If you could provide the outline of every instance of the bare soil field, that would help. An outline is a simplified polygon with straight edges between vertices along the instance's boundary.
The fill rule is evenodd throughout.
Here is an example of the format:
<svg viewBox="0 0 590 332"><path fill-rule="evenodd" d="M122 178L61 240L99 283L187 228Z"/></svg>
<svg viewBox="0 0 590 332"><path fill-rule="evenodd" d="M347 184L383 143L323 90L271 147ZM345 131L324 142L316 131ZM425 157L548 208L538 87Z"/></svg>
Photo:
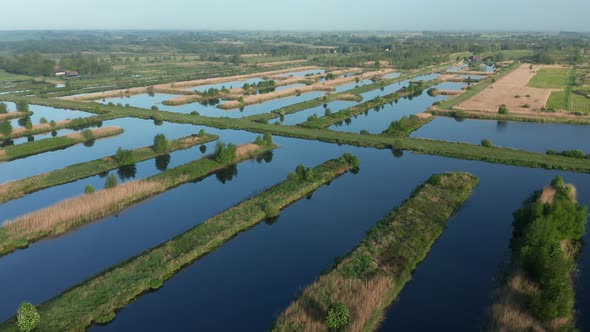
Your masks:
<svg viewBox="0 0 590 332"><path fill-rule="evenodd" d="M512 72L491 85L478 94L454 107L454 109L469 111L475 111L497 113L501 105L506 105L510 113L543 115L538 111L545 106L550 95L556 89L550 89L532 88L527 86L529 82L540 68L549 68L555 66L534 66L531 71L528 64L524 64Z"/></svg>
<svg viewBox="0 0 590 332"><path fill-rule="evenodd" d="M48 123L44 123L46 124L38 124L33 126L31 130L29 130L24 127L22 127L14 128L11 133L11 137L16 138L16 137L20 137L25 133L29 131L34 131L43 130L50 131L52 128L50 124ZM65 125L73 121L71 120L62 120L64 121L57 122L56 125L59 126Z"/></svg>

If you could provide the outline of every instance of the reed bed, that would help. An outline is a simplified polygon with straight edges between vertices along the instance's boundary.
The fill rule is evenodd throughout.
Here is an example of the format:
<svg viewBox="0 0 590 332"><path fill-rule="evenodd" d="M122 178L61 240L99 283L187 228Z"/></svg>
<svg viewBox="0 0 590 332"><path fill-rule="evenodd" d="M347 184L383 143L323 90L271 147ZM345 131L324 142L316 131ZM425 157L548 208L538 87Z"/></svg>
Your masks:
<svg viewBox="0 0 590 332"><path fill-rule="evenodd" d="M332 304L342 303L349 309L350 315L349 322L343 331L371 331L376 329L386 309L395 299L409 280L416 267L426 256L432 245L444 230L449 219L465 202L478 182L478 178L466 173L450 173L441 175L435 175L412 194L411 198L374 227L363 241L356 248L305 290L279 317L272 331L329 331L325 321L327 309Z"/></svg>

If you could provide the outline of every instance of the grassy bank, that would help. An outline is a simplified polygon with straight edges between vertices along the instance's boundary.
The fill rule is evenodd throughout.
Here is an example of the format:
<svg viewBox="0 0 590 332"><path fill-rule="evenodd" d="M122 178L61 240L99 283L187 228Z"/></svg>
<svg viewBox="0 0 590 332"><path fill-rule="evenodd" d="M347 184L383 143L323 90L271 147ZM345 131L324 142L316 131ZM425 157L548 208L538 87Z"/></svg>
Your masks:
<svg viewBox="0 0 590 332"><path fill-rule="evenodd" d="M582 241L588 216L587 208L577 204L575 187L565 184L560 176L553 180L551 185L533 195L529 201L525 202L525 206L514 214L512 247L512 263L502 286L498 291L492 310L491 331L576 331L574 317L575 295L573 278L576 268L576 261L582 249Z"/></svg>
<svg viewBox="0 0 590 332"><path fill-rule="evenodd" d="M221 245L243 231L247 230L268 217L273 217L282 209L302 198L354 167L358 167L358 159L353 156L344 156L337 160L331 160L313 169L313 178L304 179L296 174L290 175L287 180L240 204L210 219L165 243L104 272L86 281L38 307L42 322L36 331L79 331L84 330L94 323L105 323L115 318L115 311L125 307L143 293L160 288L162 284L180 270ZM0 326L0 331L17 331L16 321L13 319Z"/></svg>
<svg viewBox="0 0 590 332"><path fill-rule="evenodd" d="M400 136L409 137L411 133L419 129L426 124L432 121L433 117L428 114L423 114L419 115L410 115L409 117L403 116L400 120L392 121L389 127L383 133L384 135L395 136Z"/></svg>
<svg viewBox="0 0 590 332"><path fill-rule="evenodd" d="M272 331L329 331L325 318L329 308L335 304L344 304L350 313L350 320L344 329L348 331L371 331L376 329L379 322L383 317L385 309L393 302L408 281L419 263L425 258L432 245L445 229L449 219L462 205L479 181L474 176L464 173L450 173L434 176L412 194L411 198L374 227L357 247L305 290L300 297L281 314Z"/></svg>
<svg viewBox="0 0 590 332"><path fill-rule="evenodd" d="M108 137L118 135L124 132L123 128L113 126L84 131L87 134L79 133L75 133L65 136L45 139L37 141L8 146L0 150L0 161L6 161L13 160L51 151L63 149L77 144Z"/></svg>
<svg viewBox="0 0 590 332"><path fill-rule="evenodd" d="M200 159L163 172L143 180L130 182L108 189L103 190L66 200L41 210L36 211L5 223L0 229L0 254L6 254L20 248L25 248L31 243L47 237L61 235L76 227L116 213L127 207L175 187L187 182L197 180L237 163L263 154L275 148L275 146L257 146L253 149L248 149L239 154L240 146L231 160L219 161L214 157ZM246 144L247 149L255 146L252 144Z"/></svg>
<svg viewBox="0 0 590 332"><path fill-rule="evenodd" d="M130 159L125 163L116 160L114 155L107 157L87 162L72 165L61 169L15 181L5 183L0 186L0 203L4 203L33 192L54 186L71 182L110 171L119 167L147 160L182 149L187 149L199 144L203 144L218 139L218 136L206 134L205 136L201 137L194 135L170 141L170 146L168 151L162 152L155 151L153 147L145 147L132 150Z"/></svg>
<svg viewBox="0 0 590 332"><path fill-rule="evenodd" d="M454 117L460 119L474 119L487 120L510 121L545 123L560 123L567 124L590 125L590 117L576 116L559 116L558 113L546 113L546 112L535 114L522 114L514 113L504 114L485 112L444 110L435 108L428 111L430 113L437 116L441 116Z"/></svg>
<svg viewBox="0 0 590 332"><path fill-rule="evenodd" d="M448 99L438 104L438 108L445 109L451 109L455 106L471 98L479 93L485 89L496 81L507 75L516 69L521 65L520 62L516 61L511 64L510 65L499 70L494 76L488 77L482 80L476 85L471 87L463 93Z"/></svg>

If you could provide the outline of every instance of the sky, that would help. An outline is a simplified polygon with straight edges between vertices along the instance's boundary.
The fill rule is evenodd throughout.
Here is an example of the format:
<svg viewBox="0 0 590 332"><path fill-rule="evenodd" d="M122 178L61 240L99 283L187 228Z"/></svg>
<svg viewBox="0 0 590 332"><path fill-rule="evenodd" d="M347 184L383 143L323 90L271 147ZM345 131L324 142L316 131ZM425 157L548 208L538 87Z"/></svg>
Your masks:
<svg viewBox="0 0 590 332"><path fill-rule="evenodd" d="M160 1L147 0L0 0L0 30L85 29L140 29L153 30L162 29L185 30L357 30L414 31L424 30L447 31L467 30L472 31L590 31L590 5L587 0L496 0L492 1L476 0L273 0L167 0Z"/></svg>

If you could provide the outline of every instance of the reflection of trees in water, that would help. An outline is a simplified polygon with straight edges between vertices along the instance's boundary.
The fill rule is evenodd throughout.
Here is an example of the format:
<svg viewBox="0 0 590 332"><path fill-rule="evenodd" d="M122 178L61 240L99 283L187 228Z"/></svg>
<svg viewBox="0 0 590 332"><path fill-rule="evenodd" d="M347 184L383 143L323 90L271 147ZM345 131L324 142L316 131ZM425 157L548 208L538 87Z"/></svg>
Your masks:
<svg viewBox="0 0 590 332"><path fill-rule="evenodd" d="M35 141L35 137L33 136L28 136L27 139L28 142L33 142Z"/></svg>
<svg viewBox="0 0 590 332"><path fill-rule="evenodd" d="M268 225L272 225L276 223L279 220L280 216L281 215L273 217L268 217L265 219L265 223Z"/></svg>
<svg viewBox="0 0 590 332"><path fill-rule="evenodd" d="M52 137L56 137L58 133L56 132L58 131L52 131L51 134Z"/></svg>
<svg viewBox="0 0 590 332"><path fill-rule="evenodd" d="M163 122L162 120L153 120L155 126L160 126L164 123Z"/></svg>
<svg viewBox="0 0 590 332"><path fill-rule="evenodd" d="M0 147L4 147L12 145L14 145L14 140L4 140L6 141L1 141L0 143Z"/></svg>
<svg viewBox="0 0 590 332"><path fill-rule="evenodd" d="M30 117L25 117L23 118L19 118L17 121L18 125L22 127L23 127L27 124L26 123L28 119L29 121Z"/></svg>
<svg viewBox="0 0 590 332"><path fill-rule="evenodd" d="M122 166L118 168L117 173L121 181L124 181L128 179L132 179L136 177L137 169L137 168L135 164L132 164L128 165Z"/></svg>
<svg viewBox="0 0 590 332"><path fill-rule="evenodd" d="M216 177L220 183L224 184L232 180L236 177L238 176L238 170L236 165L231 165L221 170L216 173Z"/></svg>
<svg viewBox="0 0 590 332"><path fill-rule="evenodd" d="M109 172L110 171L104 171L106 172L102 172L97 175L101 178L104 178L108 176Z"/></svg>
<svg viewBox="0 0 590 332"><path fill-rule="evenodd" d="M155 164L157 169L161 171L164 171L168 168L171 158L170 154L166 154L158 156L155 159Z"/></svg>
<svg viewBox="0 0 590 332"><path fill-rule="evenodd" d="M351 170L350 172L355 175L359 173L360 171L360 167L356 167L352 169Z"/></svg>
<svg viewBox="0 0 590 332"><path fill-rule="evenodd" d="M257 157L256 160L259 164L263 162L268 163L272 162L274 155L273 151L268 151L266 152L260 156Z"/></svg>
<svg viewBox="0 0 590 332"><path fill-rule="evenodd" d="M508 126L508 122L506 121L497 121L497 125L496 128L497 132L502 132L506 130Z"/></svg>
<svg viewBox="0 0 590 332"><path fill-rule="evenodd" d="M82 144L87 147L92 147L95 143L96 140L95 139L91 139L93 140L86 141Z"/></svg>
<svg viewBox="0 0 590 332"><path fill-rule="evenodd" d="M404 153L403 154L403 150L399 149L392 149L392 153L395 158L399 158L403 157Z"/></svg>
<svg viewBox="0 0 590 332"><path fill-rule="evenodd" d="M207 146L205 145L201 145L199 148L199 149L203 154L206 153L207 149Z"/></svg>

